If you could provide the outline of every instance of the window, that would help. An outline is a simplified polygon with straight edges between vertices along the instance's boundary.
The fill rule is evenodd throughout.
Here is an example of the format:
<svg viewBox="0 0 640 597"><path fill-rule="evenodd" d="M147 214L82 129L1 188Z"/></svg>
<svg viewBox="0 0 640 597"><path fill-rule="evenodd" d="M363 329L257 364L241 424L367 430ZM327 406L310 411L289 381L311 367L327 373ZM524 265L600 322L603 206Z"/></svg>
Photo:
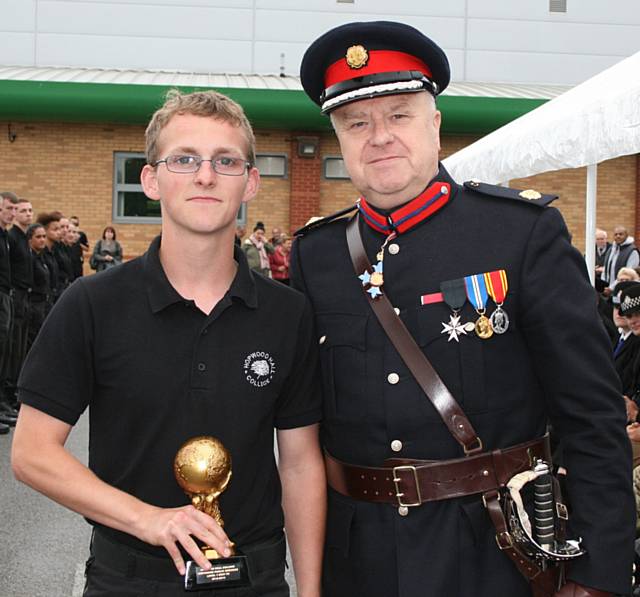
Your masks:
<svg viewBox="0 0 640 597"><path fill-rule="evenodd" d="M117 152L114 155L113 214L115 222L134 223L152 223L156 224L160 222L160 202L149 199L144 193L140 181L140 173L146 162L145 154L139 153Z"/></svg>
<svg viewBox="0 0 640 597"><path fill-rule="evenodd" d="M144 193L140 181L140 173L146 162L144 153L116 152L114 156L113 212L113 221L124 223L144 223L157 224L161 222L161 213L160 202L149 199ZM242 204L236 218L238 226L246 223L246 204Z"/></svg>
<svg viewBox="0 0 640 597"><path fill-rule="evenodd" d="M345 167L343 158L336 156L329 156L324 158L324 165L323 170L325 179L349 179L349 175Z"/></svg>
<svg viewBox="0 0 640 597"><path fill-rule="evenodd" d="M567 0L549 0L549 11L555 13L567 13Z"/></svg>
<svg viewBox="0 0 640 597"><path fill-rule="evenodd" d="M262 177L273 177L286 178L288 173L287 170L287 154L256 154L256 165Z"/></svg>

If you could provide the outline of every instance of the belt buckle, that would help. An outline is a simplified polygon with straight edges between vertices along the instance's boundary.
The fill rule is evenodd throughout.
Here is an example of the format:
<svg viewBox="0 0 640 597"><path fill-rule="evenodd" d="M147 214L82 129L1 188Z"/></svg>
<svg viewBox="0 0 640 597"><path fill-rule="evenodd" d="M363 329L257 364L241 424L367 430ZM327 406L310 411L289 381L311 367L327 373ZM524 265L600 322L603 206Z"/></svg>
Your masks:
<svg viewBox="0 0 640 597"><path fill-rule="evenodd" d="M401 465L393 467L393 481L395 486L398 503L400 507L411 507L420 506L422 503L422 499L416 467L412 465ZM402 498L405 494L400 491L399 483L402 479L398 477L398 472L402 470L410 470L413 474L416 489L417 501L415 502L407 503L403 502Z"/></svg>

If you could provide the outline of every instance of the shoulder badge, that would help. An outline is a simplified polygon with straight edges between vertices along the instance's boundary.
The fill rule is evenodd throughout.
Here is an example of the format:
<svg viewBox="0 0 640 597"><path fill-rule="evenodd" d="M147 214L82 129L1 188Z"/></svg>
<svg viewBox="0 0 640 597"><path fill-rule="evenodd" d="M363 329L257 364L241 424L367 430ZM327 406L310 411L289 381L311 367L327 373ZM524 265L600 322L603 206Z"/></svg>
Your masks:
<svg viewBox="0 0 640 597"><path fill-rule="evenodd" d="M482 194L500 198L511 199L541 207L545 207L558 198L558 195L552 194L543 194L533 189L521 190L484 183L472 180L463 183L465 188Z"/></svg>
<svg viewBox="0 0 640 597"><path fill-rule="evenodd" d="M318 217L313 217L308 221L306 225L294 232L294 237L300 237L322 226L338 219L356 210L357 208L357 204L355 204L328 216L320 218Z"/></svg>

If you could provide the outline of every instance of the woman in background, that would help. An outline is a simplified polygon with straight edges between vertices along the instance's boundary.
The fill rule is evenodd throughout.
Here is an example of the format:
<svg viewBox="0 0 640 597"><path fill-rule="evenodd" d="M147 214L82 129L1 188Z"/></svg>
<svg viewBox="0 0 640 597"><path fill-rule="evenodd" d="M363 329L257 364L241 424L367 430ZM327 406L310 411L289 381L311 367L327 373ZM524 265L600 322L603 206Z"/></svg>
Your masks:
<svg viewBox="0 0 640 597"><path fill-rule="evenodd" d="M119 264L122 262L122 248L120 244L116 239L116 230L111 226L107 226L104 230L101 239L95 245L93 253L90 262L92 268L99 272Z"/></svg>
<svg viewBox="0 0 640 597"><path fill-rule="evenodd" d="M272 278L284 284L289 285L289 265L292 240L285 235L282 235L277 241L275 248L273 253L269 255L269 259L272 276Z"/></svg>
<svg viewBox="0 0 640 597"><path fill-rule="evenodd" d="M27 341L27 350L31 347L52 304L52 293L49 267L45 259L45 251L47 236L45 228L42 224L37 223L29 226L26 232L26 236L29 243L33 264L34 280L31 292L29 296L29 325Z"/></svg>

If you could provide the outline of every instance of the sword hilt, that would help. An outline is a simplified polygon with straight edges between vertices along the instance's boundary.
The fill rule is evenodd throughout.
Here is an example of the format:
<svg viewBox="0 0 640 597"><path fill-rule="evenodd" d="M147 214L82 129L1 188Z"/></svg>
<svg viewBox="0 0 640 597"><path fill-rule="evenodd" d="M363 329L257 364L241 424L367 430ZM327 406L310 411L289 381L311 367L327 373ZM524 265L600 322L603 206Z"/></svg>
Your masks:
<svg viewBox="0 0 640 597"><path fill-rule="evenodd" d="M535 480L534 485L535 530L535 537L540 546L548 550L553 550L555 539L554 508L554 501L552 487L552 477L549 471L549 467L545 462L538 460L533 471L541 473Z"/></svg>

